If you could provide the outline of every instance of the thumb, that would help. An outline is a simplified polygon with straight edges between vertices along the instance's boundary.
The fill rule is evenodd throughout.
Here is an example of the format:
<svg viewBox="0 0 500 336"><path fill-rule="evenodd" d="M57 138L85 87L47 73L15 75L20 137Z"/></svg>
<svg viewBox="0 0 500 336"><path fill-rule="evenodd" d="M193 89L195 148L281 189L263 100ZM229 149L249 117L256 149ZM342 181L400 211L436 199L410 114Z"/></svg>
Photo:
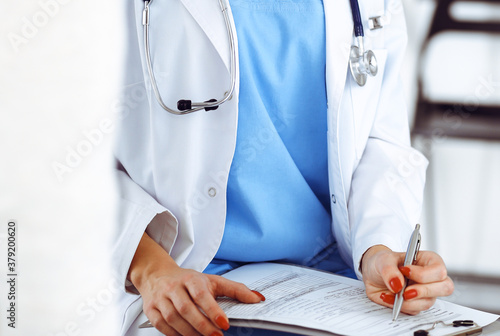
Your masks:
<svg viewBox="0 0 500 336"><path fill-rule="evenodd" d="M220 276L208 275L210 279L215 286L214 291L214 296L226 296L237 300L244 303L257 303L263 301L265 301L265 297L261 294L255 291L250 290L247 286L241 283L226 279Z"/></svg>

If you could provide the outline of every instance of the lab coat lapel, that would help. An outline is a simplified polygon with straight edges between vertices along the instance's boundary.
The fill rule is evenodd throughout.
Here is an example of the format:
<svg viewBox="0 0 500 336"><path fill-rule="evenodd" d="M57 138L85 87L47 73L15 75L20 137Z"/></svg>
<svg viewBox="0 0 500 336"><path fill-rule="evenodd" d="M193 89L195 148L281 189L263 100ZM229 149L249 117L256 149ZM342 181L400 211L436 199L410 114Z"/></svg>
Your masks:
<svg viewBox="0 0 500 336"><path fill-rule="evenodd" d="M338 113L346 78L350 48L353 34L353 23L349 0L325 0L324 4L326 27L326 38L327 64L326 75L328 95L328 102L330 110L335 115Z"/></svg>
<svg viewBox="0 0 500 336"><path fill-rule="evenodd" d="M343 176L341 164L344 160L343 155L352 148L354 148L354 143L348 143L345 141L340 141L339 136L341 126L343 132L349 132L345 127L353 127L353 125L344 123L340 125L340 108L346 83L346 77L348 74L348 63L350 48L353 37L353 25L352 14L349 0L325 0L324 4L326 27L326 48L327 52L326 75L328 103L328 128L334 140L329 144L332 146L329 159L332 164L332 177L337 181L329 181L335 185L339 184L343 187L331 187L332 191L338 193L343 192L339 200L341 204L346 205L347 184L344 180L348 176Z"/></svg>
<svg viewBox="0 0 500 336"><path fill-rule="evenodd" d="M194 18L210 40L219 54L226 66L229 73L230 69L230 51L224 17L219 5L219 1L197 0L181 0L181 1ZM231 22L232 20L232 15L228 4L228 12ZM234 29L234 25L232 23L233 35L236 36Z"/></svg>

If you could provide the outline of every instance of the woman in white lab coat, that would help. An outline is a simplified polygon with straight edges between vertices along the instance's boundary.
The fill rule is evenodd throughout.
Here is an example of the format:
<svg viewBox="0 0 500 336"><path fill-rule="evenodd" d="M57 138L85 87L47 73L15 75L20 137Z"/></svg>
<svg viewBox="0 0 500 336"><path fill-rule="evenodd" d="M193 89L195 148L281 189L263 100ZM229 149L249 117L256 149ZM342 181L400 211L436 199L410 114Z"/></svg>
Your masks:
<svg viewBox="0 0 500 336"><path fill-rule="evenodd" d="M152 91L145 61L142 19L143 1L134 0L130 18L129 59L126 75L127 92L123 103L120 135L117 142L118 179L122 197L114 259L124 290L120 297L123 319L122 334L139 335L137 324L147 318L137 318L143 311L157 329L168 335L185 334L217 335L228 326L226 317L214 301L214 296L227 295L249 303L261 302L260 294L214 275L203 274L218 252L226 226L228 178L235 153L239 115L240 79L238 65L236 90L232 98L214 111L179 116L168 113L158 104ZM337 256L365 282L368 296L375 302L390 307L404 279L402 272L418 283L408 288L402 312L415 313L430 307L437 296L449 295L454 287L439 256L429 252L420 253L418 265L399 270L405 250L413 228L420 215L427 160L410 146L407 117L399 74L406 42L405 25L400 1L360 0L362 18L378 16L385 18L384 28L374 31L366 30L366 48L374 51L378 60L378 74L360 88L348 72L349 48L353 41L353 22L348 0L324 1L326 70L325 81L328 106L325 118L325 153L327 169L325 180L330 211L329 231L335 239ZM174 107L178 99L187 97L199 101L221 96L230 86L230 56L226 30L218 1L198 0L157 0L151 6L151 54L159 89L166 104Z"/></svg>

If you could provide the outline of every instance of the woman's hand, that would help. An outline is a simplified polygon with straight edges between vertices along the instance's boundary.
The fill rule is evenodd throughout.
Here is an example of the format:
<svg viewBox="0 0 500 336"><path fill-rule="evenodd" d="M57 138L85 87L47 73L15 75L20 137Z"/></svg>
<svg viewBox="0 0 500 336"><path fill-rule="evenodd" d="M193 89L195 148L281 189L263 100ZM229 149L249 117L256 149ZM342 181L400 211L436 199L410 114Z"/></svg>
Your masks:
<svg viewBox="0 0 500 336"><path fill-rule="evenodd" d="M405 253L399 253L393 252L385 246L377 245L367 250L362 259L362 273L367 295L373 301L387 307L392 307L395 299L395 294L401 291L406 276L410 281L403 294L404 300L401 311L408 314L414 315L431 307L439 296L447 296L452 294L454 287L452 280L448 277L445 265L440 256L433 252L427 251L422 251L417 254L416 264L403 267Z"/></svg>
<svg viewBox="0 0 500 336"><path fill-rule="evenodd" d="M257 303L265 300L261 294L250 290L243 284L231 281L217 275L208 275L192 270L180 268L170 256L155 242L148 235L144 234L132 262L129 273L130 279L143 297L143 309L153 326L166 335L200 335L211 336L222 335L221 329L225 330L229 329L229 322L225 314L214 299L218 296L227 296L246 303Z"/></svg>

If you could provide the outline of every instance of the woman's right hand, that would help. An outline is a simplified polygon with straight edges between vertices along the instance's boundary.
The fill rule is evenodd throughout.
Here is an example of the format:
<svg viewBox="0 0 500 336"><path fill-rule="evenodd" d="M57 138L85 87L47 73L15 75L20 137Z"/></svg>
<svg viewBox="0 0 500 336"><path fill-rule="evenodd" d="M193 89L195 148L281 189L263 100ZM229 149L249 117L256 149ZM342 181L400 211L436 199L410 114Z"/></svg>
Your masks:
<svg viewBox="0 0 500 336"><path fill-rule="evenodd" d="M211 336L222 335L221 329L225 330L229 329L229 322L225 314L214 299L219 296L225 296L233 298L245 303L257 303L265 300L261 294L250 290L243 284L232 281L219 276L205 274L188 269L180 268L170 256L153 240L145 233L142 238L131 265L129 272L129 277L143 298L143 310L153 326L166 335L200 335Z"/></svg>

